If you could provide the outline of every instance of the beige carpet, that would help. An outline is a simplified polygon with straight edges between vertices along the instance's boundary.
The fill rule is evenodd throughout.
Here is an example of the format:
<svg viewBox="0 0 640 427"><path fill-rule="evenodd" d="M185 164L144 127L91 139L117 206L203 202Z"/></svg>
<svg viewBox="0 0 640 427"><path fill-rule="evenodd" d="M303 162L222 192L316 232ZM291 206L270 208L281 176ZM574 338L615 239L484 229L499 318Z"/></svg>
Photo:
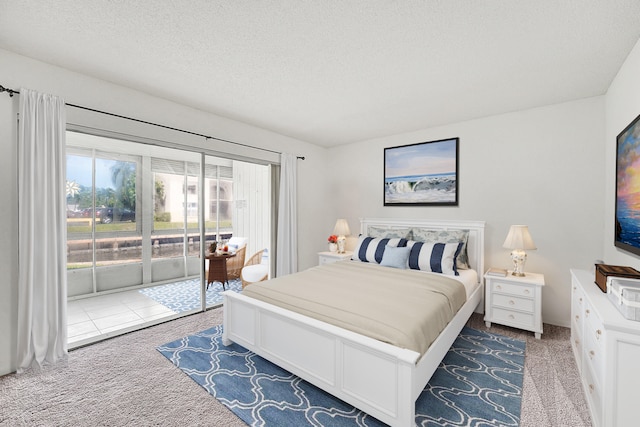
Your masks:
<svg viewBox="0 0 640 427"><path fill-rule="evenodd" d="M494 324L487 330L481 315L474 314L468 323L470 327L524 340L526 341L525 368L521 414L521 427L551 426L556 427L591 427L591 421L588 409L580 383L579 376L570 343L570 329L546 324L540 341L535 338L533 333Z"/></svg>
<svg viewBox="0 0 640 427"><path fill-rule="evenodd" d="M28 372L20 376L12 374L0 378L0 426L242 426L246 425L197 384L175 367L155 349L159 345L207 328L221 322L221 309L216 309L115 338L70 352L67 362L40 372ZM522 426L591 426L569 343L569 329L546 325L542 340L535 340L531 334L495 325L489 331L527 340L522 416ZM480 316L474 315L468 325L481 331L486 329Z"/></svg>

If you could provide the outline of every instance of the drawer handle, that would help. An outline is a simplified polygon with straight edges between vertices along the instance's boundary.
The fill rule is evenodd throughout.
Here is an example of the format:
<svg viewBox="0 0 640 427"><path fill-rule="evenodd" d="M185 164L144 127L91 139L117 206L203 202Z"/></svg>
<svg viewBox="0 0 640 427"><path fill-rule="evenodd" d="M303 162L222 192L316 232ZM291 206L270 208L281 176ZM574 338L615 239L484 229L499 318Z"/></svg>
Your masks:
<svg viewBox="0 0 640 427"><path fill-rule="evenodd" d="M578 339L575 339L574 341L577 347L580 343L580 341Z"/></svg>
<svg viewBox="0 0 640 427"><path fill-rule="evenodd" d="M576 320L579 320L579 315L577 315L575 316Z"/></svg>
<svg viewBox="0 0 640 427"><path fill-rule="evenodd" d="M515 305L515 302L513 300L509 300L509 304L511 305Z"/></svg>
<svg viewBox="0 0 640 427"><path fill-rule="evenodd" d="M578 288L575 286L574 285L573 290L576 290Z"/></svg>
<svg viewBox="0 0 640 427"><path fill-rule="evenodd" d="M579 302L582 302L582 297L580 297L579 300Z"/></svg>
<svg viewBox="0 0 640 427"><path fill-rule="evenodd" d="M595 357L595 353L592 349L590 352L589 350L589 355L593 360L594 355Z"/></svg>
<svg viewBox="0 0 640 427"><path fill-rule="evenodd" d="M499 290L503 289L502 288L501 285L496 285L496 289Z"/></svg>
<svg viewBox="0 0 640 427"><path fill-rule="evenodd" d="M590 393L593 393L595 389L595 386L593 384L589 384L589 389Z"/></svg>
<svg viewBox="0 0 640 427"><path fill-rule="evenodd" d="M590 311L591 310L587 309L585 311L585 317L588 317L590 313Z"/></svg>
<svg viewBox="0 0 640 427"><path fill-rule="evenodd" d="M524 292L524 294L528 295L529 293L530 295L530 291L527 289L525 289Z"/></svg>
<svg viewBox="0 0 640 427"><path fill-rule="evenodd" d="M515 319L515 316L513 314L509 314L508 318L509 316L509 320L510 318L511 320Z"/></svg>
<svg viewBox="0 0 640 427"><path fill-rule="evenodd" d="M597 339L601 339L600 338L602 334L602 331L599 329L596 330L597 338Z"/></svg>

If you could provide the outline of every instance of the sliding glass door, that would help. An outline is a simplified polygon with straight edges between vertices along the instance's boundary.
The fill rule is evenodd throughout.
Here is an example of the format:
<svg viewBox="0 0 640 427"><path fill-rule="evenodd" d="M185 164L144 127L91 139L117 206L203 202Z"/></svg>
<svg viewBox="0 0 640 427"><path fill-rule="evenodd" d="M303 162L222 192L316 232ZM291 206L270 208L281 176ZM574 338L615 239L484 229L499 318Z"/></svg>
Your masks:
<svg viewBox="0 0 640 427"><path fill-rule="evenodd" d="M186 278L200 275L199 250L199 229L197 197L200 179L199 173L202 156L198 153L146 145L134 142L72 132L67 132L67 223L69 296L73 297Z"/></svg>
<svg viewBox="0 0 640 427"><path fill-rule="evenodd" d="M235 263L236 275L231 275L229 283L233 290L240 291L239 272L246 258L261 250L265 256L263 262L268 263L271 229L271 173L270 166L222 158L201 153L76 132L67 132L67 190L68 296L73 302L82 300L82 309L72 309L83 325L69 325L70 335L95 327L101 332L100 324L110 331L118 326L113 323L121 320L125 329L198 311L222 303L222 283L216 282L208 286L206 274L208 267L205 248L213 241L227 243L235 236L244 250L228 263ZM88 298L100 297L109 304L121 304L119 308L103 307L96 298L89 305Z"/></svg>

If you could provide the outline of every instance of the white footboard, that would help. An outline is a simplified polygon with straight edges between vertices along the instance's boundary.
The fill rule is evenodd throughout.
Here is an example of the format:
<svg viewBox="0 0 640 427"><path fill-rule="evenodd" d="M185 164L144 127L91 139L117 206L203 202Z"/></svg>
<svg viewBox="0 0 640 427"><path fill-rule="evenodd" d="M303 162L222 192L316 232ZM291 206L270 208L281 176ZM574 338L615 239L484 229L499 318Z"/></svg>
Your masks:
<svg viewBox="0 0 640 427"><path fill-rule="evenodd" d="M359 409L392 426L415 426L415 402L442 359L475 309L482 302L483 288L480 284L454 318L422 357L414 351L399 348L367 337L231 291L224 292L224 317L223 344L228 345L235 342Z"/></svg>
<svg viewBox="0 0 640 427"><path fill-rule="evenodd" d="M399 348L236 293L227 290L224 294L224 320L223 341L226 345L235 342L384 422L393 426L415 426L414 373L419 354L413 351Z"/></svg>

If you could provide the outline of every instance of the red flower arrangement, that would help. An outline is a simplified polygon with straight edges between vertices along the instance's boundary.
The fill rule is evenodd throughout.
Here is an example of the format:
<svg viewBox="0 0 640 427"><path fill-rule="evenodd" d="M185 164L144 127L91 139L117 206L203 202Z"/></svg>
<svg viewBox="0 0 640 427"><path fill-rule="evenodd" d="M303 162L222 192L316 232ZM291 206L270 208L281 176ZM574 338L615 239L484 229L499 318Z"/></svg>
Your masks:
<svg viewBox="0 0 640 427"><path fill-rule="evenodd" d="M336 235L330 235L328 238L328 242L331 243L337 244L338 236Z"/></svg>

